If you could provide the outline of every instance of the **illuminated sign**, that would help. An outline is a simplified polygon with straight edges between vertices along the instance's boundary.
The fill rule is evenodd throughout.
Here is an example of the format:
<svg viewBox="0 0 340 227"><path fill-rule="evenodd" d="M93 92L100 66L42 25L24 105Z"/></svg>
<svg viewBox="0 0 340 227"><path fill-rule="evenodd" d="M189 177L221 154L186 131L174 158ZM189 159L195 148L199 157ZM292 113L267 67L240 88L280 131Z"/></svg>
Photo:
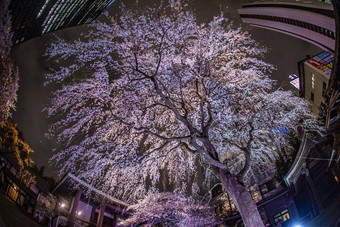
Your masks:
<svg viewBox="0 0 340 227"><path fill-rule="evenodd" d="M294 85L293 86L299 90L300 90L300 82L299 77L295 74L290 74L289 76L290 84Z"/></svg>
<svg viewBox="0 0 340 227"><path fill-rule="evenodd" d="M322 53L307 61L307 62L315 68L329 76L330 76L334 61L334 55L328 52L324 52Z"/></svg>

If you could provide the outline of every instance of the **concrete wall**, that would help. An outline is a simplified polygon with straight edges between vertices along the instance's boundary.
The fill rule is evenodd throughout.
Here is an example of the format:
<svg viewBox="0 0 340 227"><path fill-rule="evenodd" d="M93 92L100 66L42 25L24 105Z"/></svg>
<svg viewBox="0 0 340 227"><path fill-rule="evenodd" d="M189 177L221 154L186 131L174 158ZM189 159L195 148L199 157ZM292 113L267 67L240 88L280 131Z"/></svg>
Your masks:
<svg viewBox="0 0 340 227"><path fill-rule="evenodd" d="M323 83L327 84L326 85L326 89L328 86L328 81L329 79L319 71L312 67L306 62L304 63L305 71L305 97L310 103L312 107L313 114L318 115L319 111L318 109L321 103L325 101L323 97L322 98L323 87ZM312 87L312 74L314 74L314 90ZM314 93L314 101L311 100L311 93Z"/></svg>

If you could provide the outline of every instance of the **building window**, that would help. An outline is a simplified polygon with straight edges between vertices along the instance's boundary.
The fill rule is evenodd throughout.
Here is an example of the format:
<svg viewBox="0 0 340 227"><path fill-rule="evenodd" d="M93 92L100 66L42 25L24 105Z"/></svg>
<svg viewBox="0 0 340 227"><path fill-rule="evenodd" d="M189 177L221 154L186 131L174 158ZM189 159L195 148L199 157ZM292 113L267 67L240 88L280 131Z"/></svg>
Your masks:
<svg viewBox="0 0 340 227"><path fill-rule="evenodd" d="M265 20L275 21L288 24L292 24L292 25L300 27L305 28L312 31L317 32L325 36L335 39L335 33L319 26L301 21L288 18L284 18L280 17L263 15L258 15L242 14L241 17L244 18L253 18Z"/></svg>
<svg viewBox="0 0 340 227"><path fill-rule="evenodd" d="M31 184L30 187L31 191L32 191L36 194L38 194L39 190L34 184Z"/></svg>
<svg viewBox="0 0 340 227"><path fill-rule="evenodd" d="M276 188L274 180L272 180L268 182L264 184L263 183L260 187L260 190L263 195L275 189Z"/></svg>
<svg viewBox="0 0 340 227"><path fill-rule="evenodd" d="M278 222L282 223L288 221L290 219L290 215L288 211L288 209L286 209L274 215L274 223L278 223Z"/></svg>
<svg viewBox="0 0 340 227"><path fill-rule="evenodd" d="M17 170L13 167L11 167L10 171L15 177L17 174Z"/></svg>
<svg viewBox="0 0 340 227"><path fill-rule="evenodd" d="M9 188L8 192L8 196L15 201L17 201L18 195L17 186L15 185L12 186L12 184Z"/></svg>
<svg viewBox="0 0 340 227"><path fill-rule="evenodd" d="M325 82L323 82L322 95L325 96L326 92L326 88L327 86Z"/></svg>
<svg viewBox="0 0 340 227"><path fill-rule="evenodd" d="M311 73L311 86L313 90L315 87L315 78L314 73Z"/></svg>
<svg viewBox="0 0 340 227"><path fill-rule="evenodd" d="M314 94L315 93L311 92L311 101L314 102Z"/></svg>

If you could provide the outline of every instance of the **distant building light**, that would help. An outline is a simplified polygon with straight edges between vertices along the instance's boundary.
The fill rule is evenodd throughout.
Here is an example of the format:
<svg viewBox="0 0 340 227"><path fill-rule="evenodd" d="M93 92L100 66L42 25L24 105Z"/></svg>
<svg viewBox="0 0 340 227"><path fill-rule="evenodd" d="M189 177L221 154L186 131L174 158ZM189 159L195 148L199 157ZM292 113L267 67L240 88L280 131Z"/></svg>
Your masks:
<svg viewBox="0 0 340 227"><path fill-rule="evenodd" d="M106 8L110 6L115 0L112 0L107 6Z"/></svg>
<svg viewBox="0 0 340 227"><path fill-rule="evenodd" d="M40 17L42 13L48 4L49 2L49 0L47 0L40 10L36 18Z"/></svg>
<svg viewBox="0 0 340 227"><path fill-rule="evenodd" d="M272 129L270 130L274 133L279 133L288 134L289 132L287 128L283 127L279 128L281 129Z"/></svg>

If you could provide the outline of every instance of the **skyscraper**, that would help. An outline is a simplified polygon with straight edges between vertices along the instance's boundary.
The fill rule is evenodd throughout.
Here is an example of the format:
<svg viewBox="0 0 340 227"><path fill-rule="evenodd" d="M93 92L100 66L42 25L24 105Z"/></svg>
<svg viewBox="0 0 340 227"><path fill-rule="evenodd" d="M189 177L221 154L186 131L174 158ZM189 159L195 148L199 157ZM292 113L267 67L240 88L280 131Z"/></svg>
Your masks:
<svg viewBox="0 0 340 227"><path fill-rule="evenodd" d="M12 23L13 41L14 45L18 44L34 37L68 27L83 24L87 24L93 22L105 8L109 6L114 0L39 0L12 0L9 7L12 15Z"/></svg>
<svg viewBox="0 0 340 227"><path fill-rule="evenodd" d="M325 2L315 0L305 1L289 0L269 1L263 0L265 1L246 1L247 3L242 4L242 8L238 10L243 22L254 26L272 30L290 35L301 39L311 43L325 50L334 52L335 46L335 37L336 29L332 4L329 1Z"/></svg>

